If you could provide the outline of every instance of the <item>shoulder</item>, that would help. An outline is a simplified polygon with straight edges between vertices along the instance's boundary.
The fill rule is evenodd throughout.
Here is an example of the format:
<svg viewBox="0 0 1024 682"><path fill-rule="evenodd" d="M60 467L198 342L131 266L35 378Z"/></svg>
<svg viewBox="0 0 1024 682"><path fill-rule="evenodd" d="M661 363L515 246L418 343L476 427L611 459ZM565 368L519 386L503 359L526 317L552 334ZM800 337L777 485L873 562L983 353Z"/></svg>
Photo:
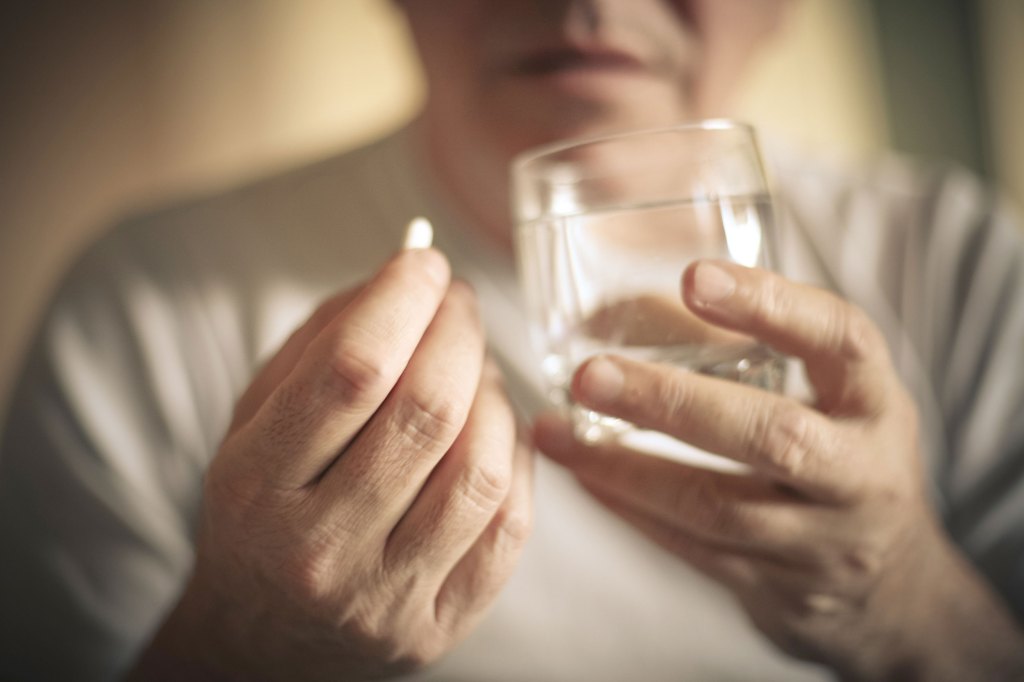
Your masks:
<svg viewBox="0 0 1024 682"><path fill-rule="evenodd" d="M1007 201L972 172L953 163L928 162L890 153L865 161L846 163L776 151L769 159L780 200L808 229L835 233L885 231L889 237L914 235L919 239L947 238L955 234L967 234L980 223L993 218L1008 221L1016 219Z"/></svg>
<svg viewBox="0 0 1024 682"><path fill-rule="evenodd" d="M1008 202L971 172L952 164L928 163L892 154L856 164L843 164L776 152L769 156L781 217L782 231L800 270L810 271L811 279L856 298L866 281L886 292L892 304L927 292L929 282L958 270L964 276L980 267L980 261L998 261L1024 248L1019 222ZM939 291L952 301L954 292L945 291L950 283L939 283Z"/></svg>
<svg viewBox="0 0 1024 682"><path fill-rule="evenodd" d="M126 218L91 244L77 259L60 284L50 313L87 323L99 309L171 306L177 315L207 307L206 317L222 318L242 314L259 315L259 308L285 290L295 297L322 295L360 279L372 264L383 258L393 242L381 235L389 201L388 178L399 141L390 138L308 165L189 198Z"/></svg>
<svg viewBox="0 0 1024 682"><path fill-rule="evenodd" d="M383 211L387 204L388 144L387 140L322 161L130 217L92 243L67 272L49 304L35 337L35 357L44 359L61 392L78 391L86 403L89 384L100 382L168 420L179 419L176 406L184 395L200 408L187 418L203 423L204 438L215 439L230 407L256 367L315 306L319 299L364 278L393 242L380 236Z"/></svg>
<svg viewBox="0 0 1024 682"><path fill-rule="evenodd" d="M354 251L352 244L365 248L368 235L376 232L376 218L386 200L387 157L391 142L385 140L304 166L197 195L128 217L91 244L73 268L83 274L122 274L140 270L170 285L187 276L203 275L214 270L224 276L241 276L247 270L271 266L277 271L309 259L313 250L333 249L333 257L343 259Z"/></svg>

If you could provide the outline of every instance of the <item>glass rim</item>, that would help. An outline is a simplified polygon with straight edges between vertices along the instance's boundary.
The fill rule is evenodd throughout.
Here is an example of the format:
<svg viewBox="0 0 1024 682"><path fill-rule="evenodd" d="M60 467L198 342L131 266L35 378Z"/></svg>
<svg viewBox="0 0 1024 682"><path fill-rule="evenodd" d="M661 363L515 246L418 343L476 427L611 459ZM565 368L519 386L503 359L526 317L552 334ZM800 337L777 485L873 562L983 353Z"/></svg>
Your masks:
<svg viewBox="0 0 1024 682"><path fill-rule="evenodd" d="M548 156L571 149L633 137L665 134L673 132L729 130L746 132L756 144L756 128L750 123L742 120L725 117L718 117L684 122L671 125L631 130L624 130L597 135L561 140L533 147L516 155L511 162L512 173L517 173L542 157Z"/></svg>

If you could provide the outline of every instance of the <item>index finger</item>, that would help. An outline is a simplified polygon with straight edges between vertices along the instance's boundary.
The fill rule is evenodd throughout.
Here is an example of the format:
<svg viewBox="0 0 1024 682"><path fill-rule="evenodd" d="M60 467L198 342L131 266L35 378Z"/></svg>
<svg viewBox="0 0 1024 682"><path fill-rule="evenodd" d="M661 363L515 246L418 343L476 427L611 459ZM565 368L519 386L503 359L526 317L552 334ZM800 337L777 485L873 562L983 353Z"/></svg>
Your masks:
<svg viewBox="0 0 1024 682"><path fill-rule="evenodd" d="M278 487L297 488L316 480L380 406L400 376L434 316L446 292L451 274L445 257L434 249L404 250L387 263L339 314L312 340L291 372L274 390L243 430L250 447L245 458L249 467L253 467Z"/></svg>
<svg viewBox="0 0 1024 682"><path fill-rule="evenodd" d="M731 381L701 375L675 367L633 360L618 356L596 356L583 364L574 376L571 391L574 399L589 408L623 419L643 428L659 431L704 450L751 466L758 472L819 501L837 502L847 499L859 488L864 467L847 454L842 431L837 429L826 416L792 399Z"/></svg>
<svg viewBox="0 0 1024 682"><path fill-rule="evenodd" d="M357 296L362 287L360 286L340 292L321 303L309 318L289 336L287 340L262 367L237 402L228 431L233 432L243 424L249 421L270 394L292 370L299 360L310 342Z"/></svg>
<svg viewBox="0 0 1024 682"><path fill-rule="evenodd" d="M819 399L819 406L826 412L859 412L876 408L892 390L892 373L886 343L877 328L861 310L828 291L790 281L774 273L722 261L699 261L687 268L683 276L683 298L689 308L702 318L717 325L753 336L782 352L802 359Z"/></svg>

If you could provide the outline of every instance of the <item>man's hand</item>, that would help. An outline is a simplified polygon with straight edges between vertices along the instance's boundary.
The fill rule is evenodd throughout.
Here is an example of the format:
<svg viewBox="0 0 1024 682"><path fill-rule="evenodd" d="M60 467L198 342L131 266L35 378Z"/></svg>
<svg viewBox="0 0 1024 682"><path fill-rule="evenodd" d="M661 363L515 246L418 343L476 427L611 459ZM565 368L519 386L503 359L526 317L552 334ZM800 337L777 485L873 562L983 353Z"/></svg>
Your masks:
<svg viewBox="0 0 1024 682"><path fill-rule="evenodd" d="M1006 679L1021 672L1024 641L1007 614L947 540L929 507L919 449L915 406L891 366L883 338L862 312L827 292L792 283L769 273L724 263L701 262L684 273L683 297L690 310L707 322L755 337L803 361L818 398L814 407L746 386L667 367L615 357L593 358L576 372L572 397L588 407L667 434L751 466L751 475L733 475L695 468L629 450L617 444L585 445L574 440L567 424L555 415L542 418L535 427L535 442L549 457L571 469L595 497L668 549L732 589L756 625L779 646L795 656L825 662L850 679Z"/></svg>
<svg viewBox="0 0 1024 682"><path fill-rule="evenodd" d="M528 533L530 513L530 464L528 448L517 442L514 415L504 395L497 370L485 363L484 339L471 290L459 281L449 285L448 263L433 249L399 253L367 286L327 301L266 366L238 403L231 428L207 475L195 571L184 595L135 671L140 678L185 676L251 679L358 679L382 677L424 665L451 648L474 625L509 576Z"/></svg>

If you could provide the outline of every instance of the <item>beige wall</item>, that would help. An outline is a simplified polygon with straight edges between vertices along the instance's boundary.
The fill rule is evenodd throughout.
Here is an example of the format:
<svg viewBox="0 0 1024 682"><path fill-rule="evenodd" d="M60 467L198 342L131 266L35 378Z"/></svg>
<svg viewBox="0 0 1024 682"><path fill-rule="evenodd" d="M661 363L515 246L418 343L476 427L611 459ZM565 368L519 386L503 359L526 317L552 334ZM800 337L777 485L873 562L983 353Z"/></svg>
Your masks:
<svg viewBox="0 0 1024 682"><path fill-rule="evenodd" d="M24 9L4 49L1 86L12 95L4 109L0 135L0 206L4 207L0 257L0 407L31 325L57 274L85 241L129 208L260 173L353 144L400 122L414 110L422 90L402 28L387 0L152 0L140 3L95 0L89 3L70 3L58 14L39 9ZM794 4L794 19L751 78L739 109L745 117L801 146L857 156L883 147L887 140L871 28L862 0L807 0Z"/></svg>
<svg viewBox="0 0 1024 682"><path fill-rule="evenodd" d="M38 311L61 271L83 243L127 211L287 165L358 142L396 125L414 110L421 91L404 31L385 0L149 0L137 3L95 0L88 3L60 2L60 13L26 2L21 10L0 9L0 43L0 91L8 93L0 110L0 204L0 409Z"/></svg>
<svg viewBox="0 0 1024 682"><path fill-rule="evenodd" d="M751 71L737 103L738 114L752 120L767 134L780 137L789 144L812 153L853 160L870 155L886 147L888 136L879 62L870 7L862 0L805 0L791 4L792 15L780 34Z"/></svg>

